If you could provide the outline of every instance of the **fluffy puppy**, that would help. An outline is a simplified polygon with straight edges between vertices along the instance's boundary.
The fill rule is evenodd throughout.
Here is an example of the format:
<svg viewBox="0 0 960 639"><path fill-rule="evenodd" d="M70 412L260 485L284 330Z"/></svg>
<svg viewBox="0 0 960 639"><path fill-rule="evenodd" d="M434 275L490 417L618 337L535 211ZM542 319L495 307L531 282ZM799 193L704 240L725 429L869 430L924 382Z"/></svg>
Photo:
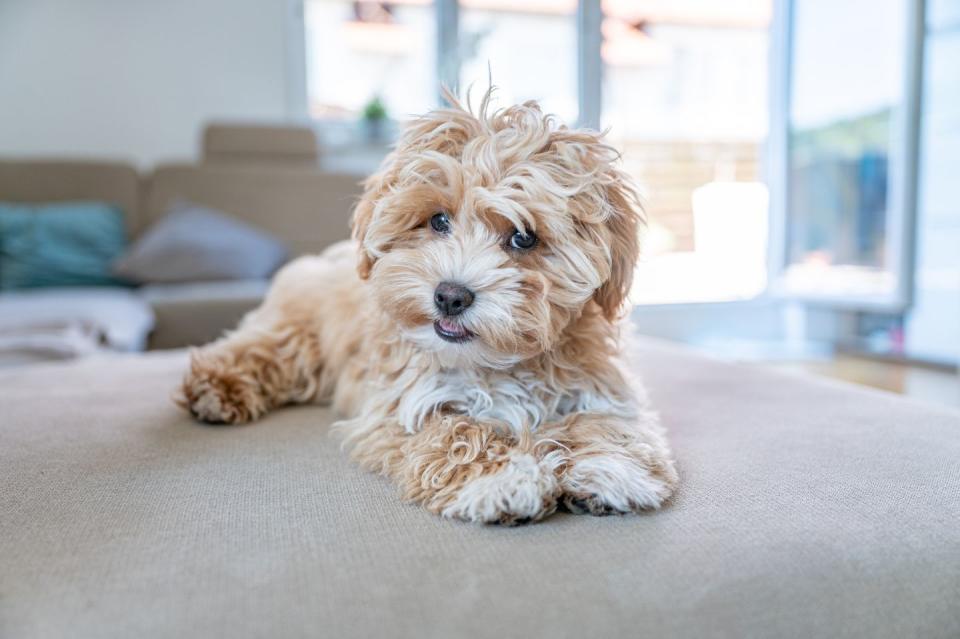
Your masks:
<svg viewBox="0 0 960 639"><path fill-rule="evenodd" d="M572 512L598 515L657 508L670 496L678 476L657 419L619 362L618 325L638 254L639 200L630 178L615 166L619 156L597 133L560 126L533 102L494 111L488 93L475 115L451 98L453 107L434 111L412 122L377 174L369 178L353 216L353 241L292 262L279 272L262 306L245 317L237 330L193 353L180 400L197 418L211 423L243 424L285 404L328 401L348 419L337 423L355 461L396 481L404 496L447 518L510 524L543 519L562 504Z"/></svg>

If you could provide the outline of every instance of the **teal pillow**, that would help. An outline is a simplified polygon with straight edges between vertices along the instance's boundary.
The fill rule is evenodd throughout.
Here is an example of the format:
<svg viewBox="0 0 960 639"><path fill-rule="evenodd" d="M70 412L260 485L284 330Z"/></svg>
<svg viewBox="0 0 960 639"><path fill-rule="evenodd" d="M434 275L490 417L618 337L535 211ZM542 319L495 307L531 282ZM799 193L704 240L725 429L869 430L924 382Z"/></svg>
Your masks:
<svg viewBox="0 0 960 639"><path fill-rule="evenodd" d="M123 214L120 209L107 204L92 202L65 202L45 204L22 204L0 203L0 290L41 287L121 285L125 283L110 274L111 262L126 249L126 237Z"/></svg>

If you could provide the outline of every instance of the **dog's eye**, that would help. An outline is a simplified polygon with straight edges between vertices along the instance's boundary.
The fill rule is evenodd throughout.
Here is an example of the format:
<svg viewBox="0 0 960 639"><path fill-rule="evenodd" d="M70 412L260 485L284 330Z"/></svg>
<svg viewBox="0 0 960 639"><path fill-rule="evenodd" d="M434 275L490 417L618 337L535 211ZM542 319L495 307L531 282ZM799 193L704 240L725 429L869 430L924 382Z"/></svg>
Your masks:
<svg viewBox="0 0 960 639"><path fill-rule="evenodd" d="M450 233L450 221L447 215L441 212L433 215L430 219L430 227L436 232L442 234Z"/></svg>
<svg viewBox="0 0 960 639"><path fill-rule="evenodd" d="M537 242L537 236L531 231L521 232L517 230L510 238L509 243L512 248L520 250L529 250L535 246Z"/></svg>

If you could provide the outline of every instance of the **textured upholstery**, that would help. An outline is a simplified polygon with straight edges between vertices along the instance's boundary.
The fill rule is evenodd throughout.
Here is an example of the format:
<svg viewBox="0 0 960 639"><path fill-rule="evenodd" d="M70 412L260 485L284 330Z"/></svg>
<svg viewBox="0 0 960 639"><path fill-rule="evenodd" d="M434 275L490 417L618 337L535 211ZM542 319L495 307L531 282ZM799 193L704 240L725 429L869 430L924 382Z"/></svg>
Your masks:
<svg viewBox="0 0 960 639"><path fill-rule="evenodd" d="M334 417L323 407L287 408L249 427L198 426L169 401L187 359L179 352L45 366L0 375L0 636L22 639L46 637L550 637L714 637L881 638L960 637L960 415L877 392L713 362L656 344L644 344L634 358L671 433L682 479L673 503L657 514L601 518L557 515L540 524L510 529L443 521L397 499L393 486L350 465L326 427Z"/></svg>

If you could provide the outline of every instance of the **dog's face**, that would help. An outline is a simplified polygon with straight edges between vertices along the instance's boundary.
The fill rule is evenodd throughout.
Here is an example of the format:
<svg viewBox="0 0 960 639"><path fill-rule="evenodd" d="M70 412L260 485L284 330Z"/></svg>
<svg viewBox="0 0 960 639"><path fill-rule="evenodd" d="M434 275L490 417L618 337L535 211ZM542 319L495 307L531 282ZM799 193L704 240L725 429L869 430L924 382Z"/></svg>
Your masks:
<svg viewBox="0 0 960 639"><path fill-rule="evenodd" d="M638 251L639 200L629 178L614 166L618 155L596 133L559 127L532 102L488 115L486 98L477 117L459 106L431 112L410 125L378 174L370 178L354 214L353 231L361 252L358 267L361 278L369 278L377 303L405 336L449 365L506 367L553 348L573 320L589 309L600 311L610 322L616 317L630 285Z"/></svg>

